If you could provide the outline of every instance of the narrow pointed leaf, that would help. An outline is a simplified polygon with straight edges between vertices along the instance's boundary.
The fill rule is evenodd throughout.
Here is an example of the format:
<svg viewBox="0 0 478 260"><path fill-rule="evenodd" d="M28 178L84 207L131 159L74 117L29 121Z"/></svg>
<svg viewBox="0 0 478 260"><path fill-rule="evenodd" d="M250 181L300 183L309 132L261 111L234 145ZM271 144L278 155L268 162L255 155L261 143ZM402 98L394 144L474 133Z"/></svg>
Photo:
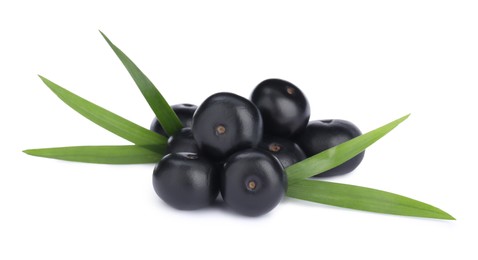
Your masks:
<svg viewBox="0 0 478 260"><path fill-rule="evenodd" d="M299 180L301 180L319 174L335 167L347 161L355 156L384 136L409 117L407 114L406 116L402 117L383 126L334 147L328 149L302 161L286 168L289 183L292 184Z"/></svg>
<svg viewBox="0 0 478 260"><path fill-rule="evenodd" d="M117 135L135 144L153 149L157 146L165 145L167 141L165 137L140 126L117 115L89 101L84 99L52 82L44 77L40 76L41 80L65 103L79 113L96 124Z"/></svg>
<svg viewBox="0 0 478 260"><path fill-rule="evenodd" d="M337 183L312 180L301 180L288 187L287 196L294 198L335 206L365 211L398 215L451 220L455 220L452 216L445 212L433 206L416 200L392 193L364 187Z"/></svg>
<svg viewBox="0 0 478 260"><path fill-rule="evenodd" d="M51 148L31 149L23 151L27 154L34 156L70 161L91 163L108 164L131 164L154 163L159 162L163 156L163 152L157 152L139 146L131 145L126 145L124 146L83 146L61 147ZM164 151L164 145L159 148Z"/></svg>
<svg viewBox="0 0 478 260"><path fill-rule="evenodd" d="M179 131L182 128L182 124L177 116L170 106L166 101L159 91L154 85L138 67L117 47L107 38L107 36L100 31L100 32L109 45L121 61L133 79L145 98L163 128L168 135L172 135Z"/></svg>

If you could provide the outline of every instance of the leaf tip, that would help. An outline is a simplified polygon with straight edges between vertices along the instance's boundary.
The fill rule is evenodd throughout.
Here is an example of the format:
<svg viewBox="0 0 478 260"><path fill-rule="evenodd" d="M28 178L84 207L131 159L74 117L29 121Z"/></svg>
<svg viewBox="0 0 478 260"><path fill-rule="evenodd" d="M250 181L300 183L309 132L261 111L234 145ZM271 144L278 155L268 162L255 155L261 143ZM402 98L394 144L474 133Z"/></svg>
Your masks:
<svg viewBox="0 0 478 260"><path fill-rule="evenodd" d="M105 34L100 30L99 31L102 36L106 41L108 44L108 46L109 44L112 48L113 44Z"/></svg>
<svg viewBox="0 0 478 260"><path fill-rule="evenodd" d="M451 215L443 210L438 208L434 207L434 211L435 215L433 218L445 220L456 220L456 218Z"/></svg>
<svg viewBox="0 0 478 260"><path fill-rule="evenodd" d="M401 123L402 122L409 118L409 116L412 114L410 113L406 114L405 116L403 116L396 121L399 121Z"/></svg>
<svg viewBox="0 0 478 260"><path fill-rule="evenodd" d="M101 35L105 38L107 38L107 36L100 30L98 30Z"/></svg>
<svg viewBox="0 0 478 260"><path fill-rule="evenodd" d="M403 122L407 119L408 119L411 114L412 113L409 113L397 119L390 124L395 124L395 126Z"/></svg>
<svg viewBox="0 0 478 260"><path fill-rule="evenodd" d="M443 211L443 219L446 220L456 220L456 218L449 214Z"/></svg>
<svg viewBox="0 0 478 260"><path fill-rule="evenodd" d="M40 75L38 75L45 85L53 91L55 92L54 87L57 85L48 79Z"/></svg>
<svg viewBox="0 0 478 260"><path fill-rule="evenodd" d="M35 155L34 150L35 149L25 149L27 150L23 150L22 152L28 155Z"/></svg>
<svg viewBox="0 0 478 260"><path fill-rule="evenodd" d="M50 80L45 77L41 75L38 75L41 80L42 80L48 87L50 83L52 83Z"/></svg>

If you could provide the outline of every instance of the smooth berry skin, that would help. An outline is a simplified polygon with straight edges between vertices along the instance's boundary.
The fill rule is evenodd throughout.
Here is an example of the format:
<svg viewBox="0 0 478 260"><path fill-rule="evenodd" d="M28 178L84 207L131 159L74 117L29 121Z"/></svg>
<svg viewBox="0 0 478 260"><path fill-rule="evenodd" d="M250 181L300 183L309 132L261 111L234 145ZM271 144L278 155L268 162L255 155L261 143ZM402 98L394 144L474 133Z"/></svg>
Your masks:
<svg viewBox="0 0 478 260"><path fill-rule="evenodd" d="M309 157L354 138L362 134L359 128L349 121L337 119L331 120L323 120L311 121L303 132L298 136L296 141L308 157ZM363 159L365 151L364 151L346 162L334 168L320 174L316 175L316 177L325 177L341 175L351 172L360 164Z"/></svg>
<svg viewBox="0 0 478 260"><path fill-rule="evenodd" d="M178 117L184 127L191 127L192 125L192 119L193 115L197 108L197 106L195 105L185 103L183 104L178 104L171 106L171 107ZM168 136L162 127L157 119L158 118L154 118L149 129L155 132L164 136Z"/></svg>
<svg viewBox="0 0 478 260"><path fill-rule="evenodd" d="M279 161L268 152L257 149L247 149L230 156L224 166L221 176L221 195L228 206L238 213L248 216L259 216L267 213L277 206L285 194L287 185L287 179L284 171Z"/></svg>
<svg viewBox="0 0 478 260"><path fill-rule="evenodd" d="M307 158L305 154L299 146L295 143L287 139L281 138L280 137L264 136L258 147L264 150L269 152L279 160L284 168L286 168Z"/></svg>
<svg viewBox="0 0 478 260"><path fill-rule="evenodd" d="M192 132L191 128L184 128L179 131L179 132L172 136L168 138L168 143L165 154L186 152L199 154L200 151L194 138Z"/></svg>
<svg viewBox="0 0 478 260"><path fill-rule="evenodd" d="M264 132L270 135L288 138L300 132L306 127L310 117L310 106L305 96L300 89L291 83L280 79L269 79L260 83L253 91L251 96L251 100L259 109L263 118L264 124Z"/></svg>
<svg viewBox="0 0 478 260"><path fill-rule="evenodd" d="M240 150L252 147L256 147L262 138L263 128L262 118L259 111L251 101L232 93L223 92L214 94L205 100L198 108L193 117L192 130L195 139L201 151L211 158L217 161L223 160L228 156Z"/></svg>
<svg viewBox="0 0 478 260"><path fill-rule="evenodd" d="M176 153L166 155L156 166L153 173L153 186L156 193L161 199L169 205L177 209L184 210L194 210L206 207L212 203L217 196L219 189L219 177L215 169L214 165L204 158L194 153Z"/></svg>

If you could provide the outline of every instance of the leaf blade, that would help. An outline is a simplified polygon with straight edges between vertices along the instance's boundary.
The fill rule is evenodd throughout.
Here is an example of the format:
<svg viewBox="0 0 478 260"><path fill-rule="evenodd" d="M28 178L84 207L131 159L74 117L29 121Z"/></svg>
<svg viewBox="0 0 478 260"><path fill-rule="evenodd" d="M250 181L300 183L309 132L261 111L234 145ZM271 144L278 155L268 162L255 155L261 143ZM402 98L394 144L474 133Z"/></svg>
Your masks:
<svg viewBox="0 0 478 260"><path fill-rule="evenodd" d="M23 152L29 155L47 158L69 161L90 163L109 164L133 164L152 163L159 162L162 157L164 152L155 152L150 149L147 149L143 147L132 145L125 145L123 146L78 146L64 147L44 148L23 150Z"/></svg>
<svg viewBox="0 0 478 260"><path fill-rule="evenodd" d="M379 213L398 215L449 220L456 220L451 215L440 209L431 205L400 195L388 192L370 188L352 185L329 182L314 180L300 180L294 184L288 187L287 196L298 199L340 207Z"/></svg>
<svg viewBox="0 0 478 260"><path fill-rule="evenodd" d="M408 118L410 114L408 114L376 129L343 143L319 153L302 161L290 166L285 169L288 177L288 181L292 184L299 180L305 179L321 173L333 168L347 161L366 149L368 147L387 134L397 126Z"/></svg>
<svg viewBox="0 0 478 260"><path fill-rule="evenodd" d="M163 145L168 141L165 137L140 126L113 113L67 90L49 80L42 76L39 76L46 86L50 88L63 102L82 115L96 124L117 135L137 145L144 146L144 147L153 148L157 145Z"/></svg>
<svg viewBox="0 0 478 260"><path fill-rule="evenodd" d="M153 111L164 130L170 136L178 132L183 127L181 122L175 113L159 91L149 79L133 62L129 57L110 41L108 37L100 31L101 34L123 64L133 79L149 105Z"/></svg>

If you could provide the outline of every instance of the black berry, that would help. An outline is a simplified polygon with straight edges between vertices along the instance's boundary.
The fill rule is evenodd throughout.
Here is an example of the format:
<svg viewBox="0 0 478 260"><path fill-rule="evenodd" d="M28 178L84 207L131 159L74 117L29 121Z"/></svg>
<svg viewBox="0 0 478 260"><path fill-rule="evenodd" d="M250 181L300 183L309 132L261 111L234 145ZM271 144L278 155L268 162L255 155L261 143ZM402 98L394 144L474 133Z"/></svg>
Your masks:
<svg viewBox="0 0 478 260"><path fill-rule="evenodd" d="M183 127L191 127L192 125L192 119L193 115L197 108L197 106L191 104L187 104L185 103L183 104L179 104L171 106L171 107L178 117L183 125ZM165 136L167 136L167 135L157 119L158 118L154 118L151 124L150 129L151 130Z"/></svg>
<svg viewBox="0 0 478 260"><path fill-rule="evenodd" d="M194 153L176 153L166 155L156 166L153 173L153 186L155 191L160 198L172 207L183 210L192 210L202 208L211 204L217 196L219 188L218 176L213 165L209 161Z"/></svg>
<svg viewBox="0 0 478 260"><path fill-rule="evenodd" d="M306 159L306 155L299 146L295 143L287 139L276 137L264 136L262 141L260 143L258 147L269 152L277 158L281 163L284 168L286 168L291 165Z"/></svg>
<svg viewBox="0 0 478 260"><path fill-rule="evenodd" d="M283 169L279 161L269 153L258 149L248 149L232 155L225 164L221 177L221 193L224 200L232 209L241 214L252 216L256 216L264 214L272 210L280 202L284 195L286 190L287 180Z"/></svg>
<svg viewBox="0 0 478 260"><path fill-rule="evenodd" d="M312 156L327 149L340 144L361 135L359 128L349 121L337 119L331 120L323 120L311 121L306 128L305 131L298 136L296 141L308 157ZM360 164L364 156L364 151L346 162L334 168L322 173L316 176L321 177L332 176L344 174L352 171Z"/></svg>
<svg viewBox="0 0 478 260"><path fill-rule="evenodd" d="M310 115L310 109L309 104L305 96L300 89L291 83L280 79L269 79L260 83L254 90L251 96L251 100L259 109L263 118L264 124L264 131L271 135L285 137L289 137L299 132L305 128L308 122Z"/></svg>
<svg viewBox="0 0 478 260"><path fill-rule="evenodd" d="M174 153L186 152L193 153L199 153L199 149L195 140L193 136L191 128L184 128L179 131L179 132L172 136L168 138L168 145L165 154Z"/></svg>
<svg viewBox="0 0 478 260"><path fill-rule="evenodd" d="M262 137L263 127L261 115L257 108L247 99L231 93L217 93L206 99L199 107L193 117L192 131L200 150L216 160L220 160L235 152L245 148L254 147L259 143Z"/></svg>

